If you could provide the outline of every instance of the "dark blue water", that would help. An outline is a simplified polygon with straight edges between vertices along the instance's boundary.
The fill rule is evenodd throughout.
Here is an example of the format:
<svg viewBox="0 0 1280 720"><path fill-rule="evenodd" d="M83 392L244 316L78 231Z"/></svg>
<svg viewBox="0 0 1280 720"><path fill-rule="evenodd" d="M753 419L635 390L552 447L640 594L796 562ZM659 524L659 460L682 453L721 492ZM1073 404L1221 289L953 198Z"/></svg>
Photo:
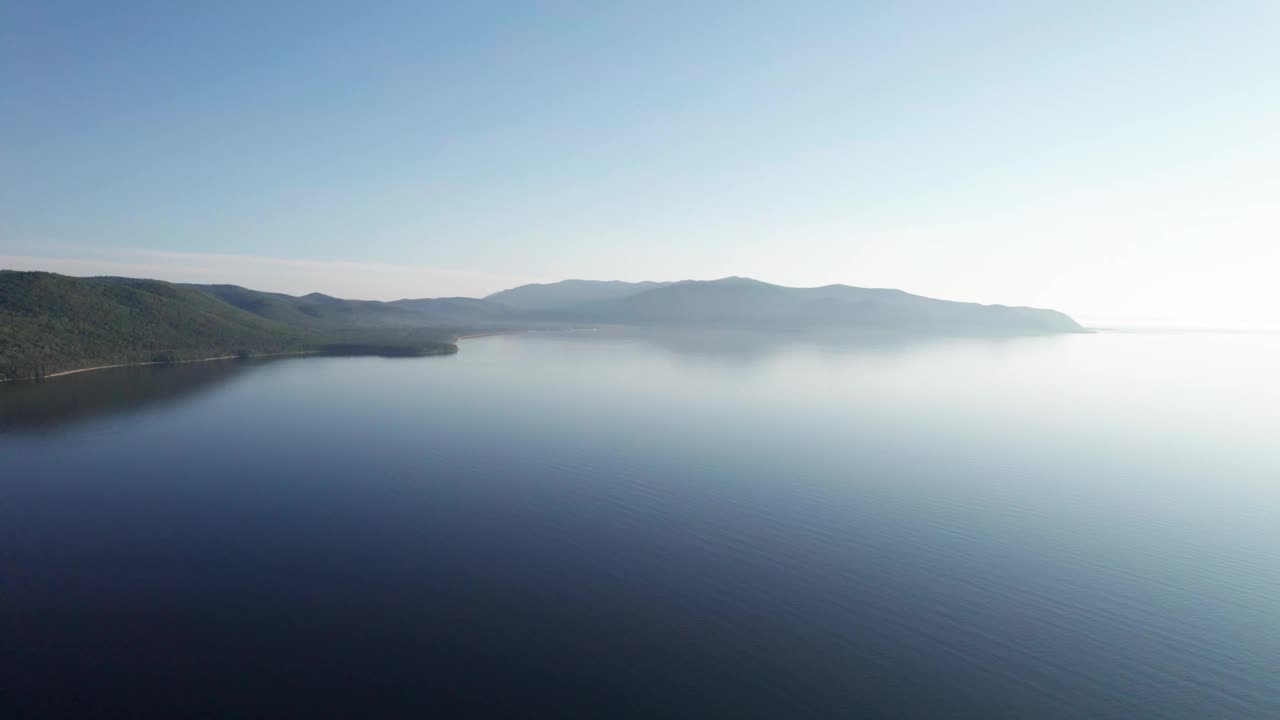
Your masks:
<svg viewBox="0 0 1280 720"><path fill-rule="evenodd" d="M496 337L466 341L459 356L421 359L301 359L107 371L0 389L0 716L71 712L87 717L170 713L170 717L405 716L888 718L1280 718L1280 340L1277 336L1112 334L997 341L803 343L786 339L586 333Z"/></svg>

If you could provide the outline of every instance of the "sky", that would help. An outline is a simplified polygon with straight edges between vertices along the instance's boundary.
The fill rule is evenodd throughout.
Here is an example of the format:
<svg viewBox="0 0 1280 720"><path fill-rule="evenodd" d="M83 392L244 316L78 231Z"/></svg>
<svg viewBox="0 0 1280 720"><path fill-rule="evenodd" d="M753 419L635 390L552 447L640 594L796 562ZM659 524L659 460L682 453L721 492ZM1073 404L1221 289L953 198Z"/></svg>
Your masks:
<svg viewBox="0 0 1280 720"><path fill-rule="evenodd" d="M265 290L377 299L484 294L515 285L567 278L665 280L743 275L782 284L892 287L948 299L1053 307L1090 323L1280 327L1280 5L1273 0L1010 2L420 2L74 2L15 0L0 4L0 267L239 284Z"/></svg>

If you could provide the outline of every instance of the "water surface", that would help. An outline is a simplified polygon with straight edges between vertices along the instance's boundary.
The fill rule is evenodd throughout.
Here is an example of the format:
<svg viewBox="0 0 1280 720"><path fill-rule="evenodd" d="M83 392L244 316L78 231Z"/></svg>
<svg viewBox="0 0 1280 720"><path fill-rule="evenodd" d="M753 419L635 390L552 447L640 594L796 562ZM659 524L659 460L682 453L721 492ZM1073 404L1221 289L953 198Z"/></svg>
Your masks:
<svg viewBox="0 0 1280 720"><path fill-rule="evenodd" d="M123 369L0 387L0 613L5 633L0 701L16 715L91 707L218 716L504 713L511 716L687 717L1280 718L1280 522L1280 337L1120 333L1007 340L858 340L806 342L794 337L617 334L602 332L489 337L465 341L458 356L416 359L311 358Z"/></svg>

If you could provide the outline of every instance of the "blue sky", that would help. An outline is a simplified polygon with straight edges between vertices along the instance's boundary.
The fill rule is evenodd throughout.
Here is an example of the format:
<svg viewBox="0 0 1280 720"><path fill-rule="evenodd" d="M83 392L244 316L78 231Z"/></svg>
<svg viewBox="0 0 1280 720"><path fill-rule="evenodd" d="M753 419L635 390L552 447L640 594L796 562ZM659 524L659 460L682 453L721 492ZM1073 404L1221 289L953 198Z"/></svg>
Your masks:
<svg viewBox="0 0 1280 720"><path fill-rule="evenodd" d="M525 282L575 277L636 280L747 275L785 284L891 286L940 297L1056 307L1093 322L1277 325L1280 251L1280 6L1273 2L877 3L708 2L310 3L12 2L0 6L0 266L235 282L263 289L378 298L482 293Z"/></svg>

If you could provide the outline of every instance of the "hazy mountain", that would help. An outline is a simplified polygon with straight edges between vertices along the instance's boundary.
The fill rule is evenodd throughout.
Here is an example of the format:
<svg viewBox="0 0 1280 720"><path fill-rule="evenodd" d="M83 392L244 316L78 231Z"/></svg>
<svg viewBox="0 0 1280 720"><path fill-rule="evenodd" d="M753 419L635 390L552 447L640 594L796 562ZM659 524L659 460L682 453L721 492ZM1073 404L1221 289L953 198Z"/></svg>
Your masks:
<svg viewBox="0 0 1280 720"><path fill-rule="evenodd" d="M527 312L534 311L538 312L570 308L583 305L617 300L649 290L666 286L672 283L658 282L590 281L573 279L549 284L529 284L491 294L485 300L502 304L514 310Z"/></svg>
<svg viewBox="0 0 1280 720"><path fill-rule="evenodd" d="M426 320L442 324L476 324L509 322L519 316L509 307L500 303L482 299L455 297L432 299L404 299L391 302L390 305L412 311Z"/></svg>
<svg viewBox="0 0 1280 720"><path fill-rule="evenodd" d="M649 288L599 301L545 310L537 314L543 318L579 323L717 325L780 329L857 328L895 331L961 333L1080 332L1084 329L1068 316L1052 310L938 300L891 289L873 289L836 285L813 288L789 288L746 278L733 277L717 280L651 284ZM623 284L634 291L638 284Z"/></svg>
<svg viewBox="0 0 1280 720"><path fill-rule="evenodd" d="M891 331L954 333L1077 332L1083 329L1067 316L1052 310L936 300L898 290L832 285L814 288L791 288L735 276L712 281L640 282L567 280L558 283L525 285L481 298L406 299L390 302L344 300L317 293L300 297L254 291L231 285L192 286L251 313L294 326L325 330L348 328L515 328L568 324L718 325L770 329L864 328Z"/></svg>

